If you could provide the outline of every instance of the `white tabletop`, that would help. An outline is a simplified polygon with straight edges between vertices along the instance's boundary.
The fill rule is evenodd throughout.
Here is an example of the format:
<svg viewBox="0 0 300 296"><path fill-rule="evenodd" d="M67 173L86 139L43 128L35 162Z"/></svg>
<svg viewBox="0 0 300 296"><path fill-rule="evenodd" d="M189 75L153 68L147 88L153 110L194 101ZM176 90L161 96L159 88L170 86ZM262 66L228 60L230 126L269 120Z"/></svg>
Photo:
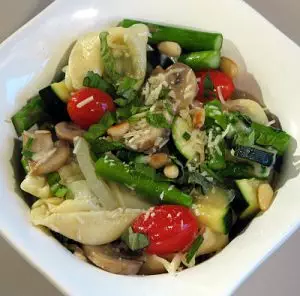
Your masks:
<svg viewBox="0 0 300 296"><path fill-rule="evenodd" d="M300 270L300 258L299 254L300 246L300 229L252 275L238 290L235 295L240 296L256 296L265 295L280 296L284 295L289 296L300 295L300 282L299 278ZM40 274L21 258L4 240L0 238L0 295L7 296L37 296L41 295L46 296L61 296L60 292ZM276 26L297 43L300 44L300 0L274 0L270 1L254 0L246 0L250 4L260 12ZM0 42L49 4L53 0L0 0Z"/></svg>

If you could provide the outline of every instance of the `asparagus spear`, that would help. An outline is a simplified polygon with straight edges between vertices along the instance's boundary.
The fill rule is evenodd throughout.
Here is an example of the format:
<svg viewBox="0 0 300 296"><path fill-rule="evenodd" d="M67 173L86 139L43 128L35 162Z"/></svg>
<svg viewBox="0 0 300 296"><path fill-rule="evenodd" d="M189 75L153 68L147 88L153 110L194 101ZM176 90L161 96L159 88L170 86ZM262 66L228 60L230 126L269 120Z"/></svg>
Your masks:
<svg viewBox="0 0 300 296"><path fill-rule="evenodd" d="M149 43L156 44L163 41L173 41L178 43L183 48L190 51L213 50L220 50L222 46L223 38L222 34L218 33L203 32L199 31L181 28L170 26L160 25L152 23L149 23L131 19L124 19L120 24L120 26L126 27L126 28L138 23L142 23L148 26L151 34L149 38Z"/></svg>
<svg viewBox="0 0 300 296"><path fill-rule="evenodd" d="M204 69L215 69L219 68L220 62L220 51L216 50L212 51L208 51L194 52L187 54L185 54L179 57L179 62L181 62L191 67L193 70L198 71Z"/></svg>
<svg viewBox="0 0 300 296"><path fill-rule="evenodd" d="M27 104L12 117L12 121L14 125L16 131L19 137L22 133L22 132L28 129L38 122L39 122L43 121L41 120L46 117L46 113L44 111L44 103L40 96L35 96L27 102Z"/></svg>
<svg viewBox="0 0 300 296"><path fill-rule="evenodd" d="M154 204L164 203L177 204L187 206L191 206L192 202L192 197L178 190L178 189L166 182L159 182L154 180L138 171L131 168L127 165L118 160L113 159L106 156L99 159L96 164L96 173L100 176L109 180L111 180L127 186L134 189L138 193L143 195L150 200Z"/></svg>

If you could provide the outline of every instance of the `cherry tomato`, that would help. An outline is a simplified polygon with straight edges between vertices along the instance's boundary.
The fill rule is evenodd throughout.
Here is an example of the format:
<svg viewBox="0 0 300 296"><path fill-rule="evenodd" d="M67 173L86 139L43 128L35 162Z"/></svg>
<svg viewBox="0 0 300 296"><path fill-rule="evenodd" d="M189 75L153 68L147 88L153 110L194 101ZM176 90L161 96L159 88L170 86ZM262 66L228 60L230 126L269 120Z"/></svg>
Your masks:
<svg viewBox="0 0 300 296"><path fill-rule="evenodd" d="M115 111L115 106L113 101L111 97L106 93L98 89L94 88L83 88L78 91L72 95L72 98L68 101L67 108L69 115L73 122L77 124L82 128L87 129L91 125L99 121L106 111Z"/></svg>
<svg viewBox="0 0 300 296"><path fill-rule="evenodd" d="M196 75L198 79L198 84L199 90L197 98L201 101L211 100L216 97L219 98L218 88L221 92L224 100L228 100L231 96L235 88L232 79L224 73L220 71L212 70L205 71L197 72Z"/></svg>
<svg viewBox="0 0 300 296"><path fill-rule="evenodd" d="M147 253L151 254L164 255L187 250L194 240L198 233L198 227L196 218L188 208L177 205L164 205L160 206L157 206L140 215L133 223L132 227L134 232L141 233L147 235L150 243L146 250Z"/></svg>

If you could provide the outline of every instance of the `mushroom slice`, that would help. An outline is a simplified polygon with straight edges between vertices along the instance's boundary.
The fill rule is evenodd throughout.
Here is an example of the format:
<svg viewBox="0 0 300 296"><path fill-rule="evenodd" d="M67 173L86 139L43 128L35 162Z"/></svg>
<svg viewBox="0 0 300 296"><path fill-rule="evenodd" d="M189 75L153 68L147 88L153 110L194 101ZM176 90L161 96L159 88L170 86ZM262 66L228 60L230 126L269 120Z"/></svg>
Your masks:
<svg viewBox="0 0 300 296"><path fill-rule="evenodd" d="M55 129L57 136L59 139L68 141L73 142L73 140L75 137L82 136L85 131L83 130L77 125L71 122L61 122L57 124L56 123Z"/></svg>
<svg viewBox="0 0 300 296"><path fill-rule="evenodd" d="M131 125L129 130L123 137L125 145L130 149L140 152L150 153L150 154L155 152L164 146L168 142L170 133L169 129L161 128L157 128L152 126L147 122L146 118L141 118L140 120Z"/></svg>
<svg viewBox="0 0 300 296"><path fill-rule="evenodd" d="M238 99L234 100L228 100L224 105L225 109L226 109L230 111L237 111L248 116L252 121L265 125L269 124L268 123L268 118L265 112L261 106L256 102L252 100L248 99Z"/></svg>
<svg viewBox="0 0 300 296"><path fill-rule="evenodd" d="M43 158L36 162L33 166L32 170L30 171L31 175L42 175L57 171L59 169L67 162L71 153L71 151L68 142L61 140L60 140L55 143L55 148L46 153Z"/></svg>
<svg viewBox="0 0 300 296"><path fill-rule="evenodd" d="M198 91L198 86L197 82L196 77L192 69L186 65L181 63L176 63L171 66L167 68L165 74L167 82L172 91L168 94L176 100L180 102L179 108L181 109L189 106L193 101Z"/></svg>
<svg viewBox="0 0 300 296"><path fill-rule="evenodd" d="M83 245L83 250L87 258L93 263L97 266L104 270L115 274L130 275L134 275L138 273L143 263L142 260L131 259L127 256L125 256L121 253L119 248L114 248L112 244L105 244L107 245L97 246Z"/></svg>
<svg viewBox="0 0 300 296"><path fill-rule="evenodd" d="M33 139L32 144L30 148L30 151L34 153L38 153L51 150L54 146L52 138L51 132L47 130L36 130L36 131L32 133L27 131L24 131L23 136L23 148L27 143L30 137L31 138Z"/></svg>

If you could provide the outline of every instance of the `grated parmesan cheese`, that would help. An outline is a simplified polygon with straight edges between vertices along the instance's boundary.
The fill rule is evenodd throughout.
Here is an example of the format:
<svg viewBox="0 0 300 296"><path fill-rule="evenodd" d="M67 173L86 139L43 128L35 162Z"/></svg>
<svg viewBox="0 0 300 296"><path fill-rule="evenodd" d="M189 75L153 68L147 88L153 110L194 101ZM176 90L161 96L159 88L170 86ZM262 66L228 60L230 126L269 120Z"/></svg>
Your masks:
<svg viewBox="0 0 300 296"><path fill-rule="evenodd" d="M78 107L76 108L81 108L83 107L94 100L94 98L95 97L91 96L87 98L76 105Z"/></svg>

